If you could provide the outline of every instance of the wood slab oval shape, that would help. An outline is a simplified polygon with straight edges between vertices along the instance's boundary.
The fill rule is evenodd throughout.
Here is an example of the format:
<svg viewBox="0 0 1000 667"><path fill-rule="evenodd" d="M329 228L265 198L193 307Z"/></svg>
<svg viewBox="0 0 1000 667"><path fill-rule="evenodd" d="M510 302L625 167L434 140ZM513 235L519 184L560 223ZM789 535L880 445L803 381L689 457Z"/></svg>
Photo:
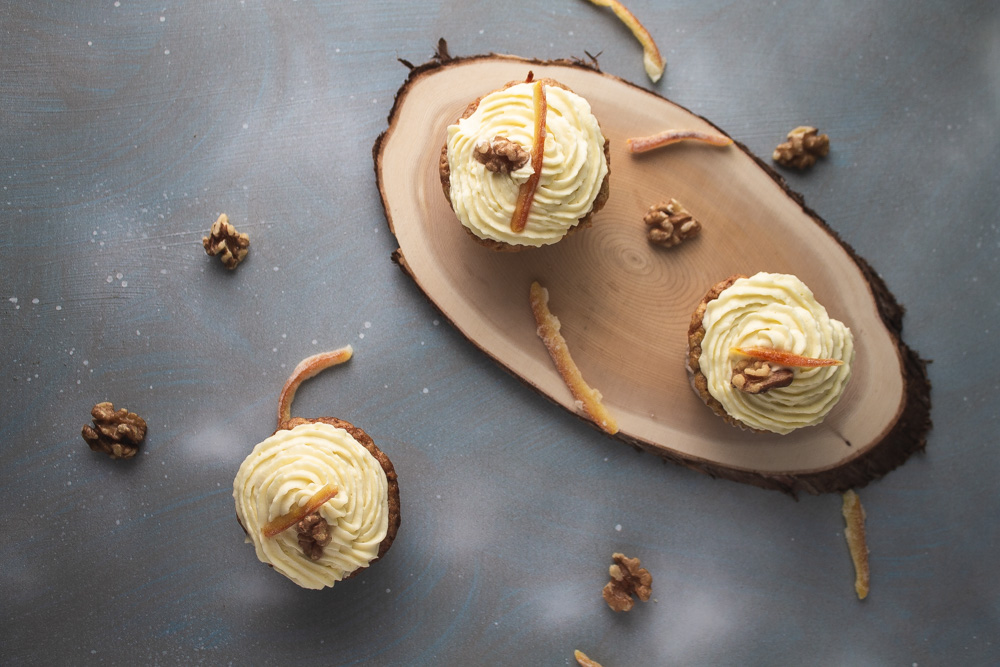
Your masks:
<svg viewBox="0 0 1000 667"><path fill-rule="evenodd" d="M708 474L790 492L831 492L859 486L881 476L924 447L930 423L929 386L924 362L900 340L902 310L874 271L789 189L782 178L739 143L722 148L688 142L637 155L626 152L626 139L674 128L723 133L708 121L658 95L575 61L534 61L498 55L457 58L443 57L414 69L398 93L386 130L375 143L373 157L386 217L400 247L393 256L442 314L476 346L540 393L578 415L574 401L538 336L529 303L529 285L536 280L549 290L551 311L561 320L563 336L587 383L601 391L620 428L617 438ZM590 226L552 246L511 253L488 250L473 241L452 213L439 182L438 163L447 130L471 101L509 81L523 79L531 69L536 77L553 77L588 99L611 146L611 195ZM831 315L849 325L856 339L856 360L847 392L822 424L783 436L745 432L716 417L692 390L686 368L686 334L692 311L711 286L732 273L785 272L802 278ZM678 199L704 226L701 235L669 250L648 244L642 216L650 205L671 197Z"/></svg>

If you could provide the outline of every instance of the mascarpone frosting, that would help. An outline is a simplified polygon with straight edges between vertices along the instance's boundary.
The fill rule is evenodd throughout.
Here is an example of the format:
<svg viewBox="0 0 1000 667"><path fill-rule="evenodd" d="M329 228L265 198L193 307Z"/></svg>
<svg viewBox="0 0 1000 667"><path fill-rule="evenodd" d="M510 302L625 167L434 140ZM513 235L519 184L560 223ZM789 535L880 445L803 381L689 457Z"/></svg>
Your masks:
<svg viewBox="0 0 1000 667"><path fill-rule="evenodd" d="M475 144L498 135L516 142L530 152L534 137L533 83L520 83L484 96L474 113L448 128L447 150L450 175L450 196L452 207L460 221L478 237L515 245L542 246L557 242L591 210L608 170L604 149L605 139L587 101L575 93L556 86L545 86L547 104L546 133L542 171L525 229L519 233L511 231L511 221L520 186L534 173L530 160L524 166L507 174L490 172L472 156Z"/></svg>
<svg viewBox="0 0 1000 667"><path fill-rule="evenodd" d="M304 588L318 589L332 585L357 569L368 566L377 556L380 544L387 534L389 514L387 477L377 459L346 430L323 423L304 423L290 430L281 430L257 445L241 466L234 481L236 512L259 559ZM319 508L318 513L327 521L332 539L317 562L303 555L294 526L271 538L262 537L263 525L305 503L328 483L336 486L339 493Z"/></svg>
<svg viewBox="0 0 1000 667"><path fill-rule="evenodd" d="M820 423L839 400L849 380L854 352L852 333L843 323L829 317L825 308L817 302L811 290L795 276L761 272L749 278L741 278L708 304L702 321L705 331L699 365L707 380L709 393L720 402L727 413L752 428L785 434L795 429ZM732 386L733 365L739 356L730 350L734 348L765 347L785 351L805 357L842 360L842 365L810 368L793 368L794 378L790 385L760 394L745 393Z"/></svg>

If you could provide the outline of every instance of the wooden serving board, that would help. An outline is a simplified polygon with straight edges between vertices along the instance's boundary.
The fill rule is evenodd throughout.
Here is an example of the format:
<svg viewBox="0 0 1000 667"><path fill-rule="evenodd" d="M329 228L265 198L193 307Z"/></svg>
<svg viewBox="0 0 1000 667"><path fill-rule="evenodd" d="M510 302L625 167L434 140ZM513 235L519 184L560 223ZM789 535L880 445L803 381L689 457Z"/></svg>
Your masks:
<svg viewBox="0 0 1000 667"><path fill-rule="evenodd" d="M709 474L788 491L826 492L861 486L898 465L924 445L929 421L929 387L923 361L900 341L901 310L875 273L788 189L777 174L738 143L724 148L686 142L637 156L626 152L625 139L675 128L724 133L704 119L658 95L574 61L542 62L495 55L461 59L443 57L415 69L398 93L387 127L374 146L375 166L386 215L400 248L393 256L444 316L481 350L545 396L576 414L575 403L538 337L529 304L529 285L536 279L549 290L551 311L562 321L562 332L586 381L604 394L604 403L619 421L620 439ZM485 249L471 239L452 213L439 182L438 161L447 130L471 101L509 81L524 79L530 69L538 77L553 77L588 99L611 146L611 196L591 225L553 246L506 254ZM782 436L745 432L725 424L693 393L685 367L687 329L693 309L713 284L735 273L751 274L762 271L797 274L834 317L845 322L855 334L856 356L852 379L840 403L822 424ZM650 205L670 197L676 198L704 225L701 235L671 250L649 245L642 216Z"/></svg>

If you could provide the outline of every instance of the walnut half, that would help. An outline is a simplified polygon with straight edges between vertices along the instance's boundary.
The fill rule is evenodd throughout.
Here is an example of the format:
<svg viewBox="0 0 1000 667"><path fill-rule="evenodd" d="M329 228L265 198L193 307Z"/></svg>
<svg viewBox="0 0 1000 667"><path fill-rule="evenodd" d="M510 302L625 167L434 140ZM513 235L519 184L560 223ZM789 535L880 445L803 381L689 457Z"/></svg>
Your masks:
<svg viewBox="0 0 1000 667"><path fill-rule="evenodd" d="M790 386L795 376L791 369L780 367L772 367L767 361L751 359L742 359L734 365L731 383L737 389L746 393L755 394L760 394L776 388Z"/></svg>
<svg viewBox="0 0 1000 667"><path fill-rule="evenodd" d="M249 238L247 234L238 232L228 220L228 216L224 212L218 218L210 229L210 235L203 238L203 245L208 255L212 256L219 255L225 267L232 270L246 257L249 247Z"/></svg>
<svg viewBox="0 0 1000 667"><path fill-rule="evenodd" d="M103 402L95 405L91 411L94 426L84 425L82 429L82 436L92 450L105 453L114 459L129 459L135 456L139 445L145 437L147 428L145 421L136 414L123 409L115 410L112 402Z"/></svg>
<svg viewBox="0 0 1000 667"><path fill-rule="evenodd" d="M650 243L671 247L678 245L684 240L699 233L701 229L701 223L692 217L690 213L675 199L671 198L668 202L661 202L650 207L643 218L648 228L647 234Z"/></svg>
<svg viewBox="0 0 1000 667"><path fill-rule="evenodd" d="M643 601L650 599L652 578L651 574L644 568L640 568L640 560L636 558L628 558L620 553L614 553L612 557L614 562L608 569L612 580L602 589L602 596L612 610L617 612L630 610L634 605L633 594Z"/></svg>
<svg viewBox="0 0 1000 667"><path fill-rule="evenodd" d="M317 513L312 513L303 518L296 526L298 533L298 542L304 553L310 560L317 561L321 557L325 546L330 543L332 536L330 535L328 522Z"/></svg>
<svg viewBox="0 0 1000 667"><path fill-rule="evenodd" d="M828 135L824 134L819 134L817 128L808 126L799 126L788 133L786 142L779 144L773 152L772 159L783 166L796 168L802 170L814 165L818 157L824 157L829 153L830 143Z"/></svg>
<svg viewBox="0 0 1000 667"><path fill-rule="evenodd" d="M484 165L487 170L496 173L508 173L522 167L530 158L530 153L517 143L502 136L498 135L491 140L484 139L475 145L473 149L473 156L476 160Z"/></svg>

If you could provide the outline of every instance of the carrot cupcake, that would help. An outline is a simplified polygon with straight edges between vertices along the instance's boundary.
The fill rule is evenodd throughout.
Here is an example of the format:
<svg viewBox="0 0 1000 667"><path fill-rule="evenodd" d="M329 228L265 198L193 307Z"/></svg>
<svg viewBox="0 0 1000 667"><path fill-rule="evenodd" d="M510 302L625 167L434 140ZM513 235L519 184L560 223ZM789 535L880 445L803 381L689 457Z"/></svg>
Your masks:
<svg viewBox="0 0 1000 667"><path fill-rule="evenodd" d="M303 588L320 589L352 577L386 554L395 539L400 522L399 486L392 462L362 429L332 416L313 419L289 418L291 398L300 381L321 369L312 357L299 365L283 392L278 414L284 416L276 432L255 447L243 462L235 478L233 491L237 517L260 561L267 564ZM339 351L340 362L351 356L349 348Z"/></svg>
<svg viewBox="0 0 1000 667"><path fill-rule="evenodd" d="M511 83L471 103L459 120L448 128L447 141L441 152L440 171L443 190L460 222L478 243L497 250L514 250L555 244L572 231L588 224L594 214L603 207L609 195L609 145L588 102L554 79L533 80L530 73L527 81Z"/></svg>
<svg viewBox="0 0 1000 667"><path fill-rule="evenodd" d="M709 407L731 424L754 431L787 434L798 428L819 424L841 398L850 377L854 351L852 332L841 322L831 318L806 285L794 275L761 272L751 277L733 276L715 285L702 300L693 314L688 333L688 366L694 388Z"/></svg>

